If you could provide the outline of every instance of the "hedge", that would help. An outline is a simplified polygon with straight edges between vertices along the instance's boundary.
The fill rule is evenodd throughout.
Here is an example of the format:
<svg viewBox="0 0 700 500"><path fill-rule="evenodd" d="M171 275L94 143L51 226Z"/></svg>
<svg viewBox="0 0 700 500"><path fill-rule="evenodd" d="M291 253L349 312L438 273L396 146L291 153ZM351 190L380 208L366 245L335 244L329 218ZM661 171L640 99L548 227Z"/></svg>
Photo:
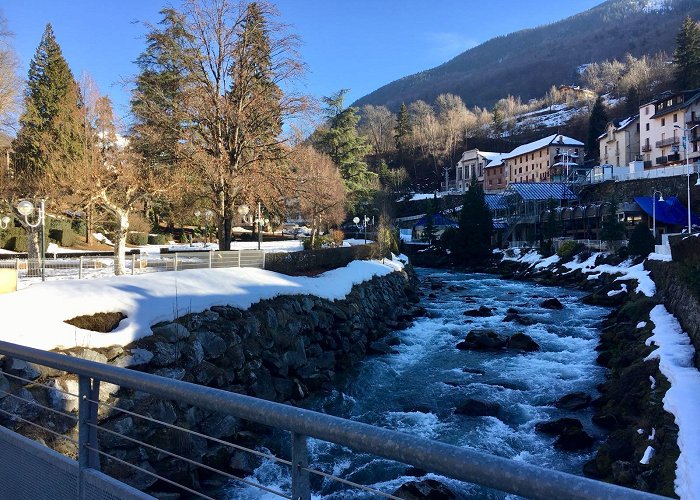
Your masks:
<svg viewBox="0 0 700 500"><path fill-rule="evenodd" d="M147 245L149 241L149 236L147 233L135 232L129 232L127 239L127 243L133 245L140 246Z"/></svg>

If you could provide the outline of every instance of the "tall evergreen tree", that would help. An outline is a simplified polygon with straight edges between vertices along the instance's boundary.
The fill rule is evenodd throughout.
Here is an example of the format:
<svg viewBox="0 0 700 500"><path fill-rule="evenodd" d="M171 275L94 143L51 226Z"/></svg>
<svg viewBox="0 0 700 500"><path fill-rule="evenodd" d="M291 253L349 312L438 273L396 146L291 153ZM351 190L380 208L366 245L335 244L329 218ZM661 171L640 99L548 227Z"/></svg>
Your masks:
<svg viewBox="0 0 700 500"><path fill-rule="evenodd" d="M409 136L411 132L411 128L410 119L407 106L403 103L402 103L398 113L394 130L394 138L399 157L399 164L402 165L404 156L408 149Z"/></svg>
<svg viewBox="0 0 700 500"><path fill-rule="evenodd" d="M599 157L598 137L605 131L609 119L602 96L598 96L593 106L589 120L587 150L587 154L590 159L598 159Z"/></svg>
<svg viewBox="0 0 700 500"><path fill-rule="evenodd" d="M623 223L619 221L617 213L619 205L617 199L613 197L608 212L603 218L600 234L600 239L604 241L617 241L625 238L625 227Z"/></svg>
<svg viewBox="0 0 700 500"><path fill-rule="evenodd" d="M491 238L493 231L493 224L492 215L485 201L485 196L482 188L475 177L472 177L468 190L465 194L459 222L458 234L454 239L454 246L452 250L459 262L465 264L483 261L491 255Z"/></svg>
<svg viewBox="0 0 700 500"><path fill-rule="evenodd" d="M372 182L377 175L369 170L365 158L371 152L371 147L364 138L357 133L357 124L360 118L357 112L357 108L352 107L344 108L344 98L348 90L344 89L332 95L322 99L325 104L329 127L325 132L321 133L318 142L319 149L327 153L339 167L347 189L351 206L350 210L353 214L358 209L359 205L367 202L372 190Z"/></svg>
<svg viewBox="0 0 700 500"><path fill-rule="evenodd" d="M675 79L678 90L687 90L700 88L700 25L688 16L682 24L676 39L676 47L673 60L675 68Z"/></svg>
<svg viewBox="0 0 700 500"><path fill-rule="evenodd" d="M51 176L59 176L75 162L80 160L82 149L81 133L82 129L82 117L80 112L81 100L78 86L55 38L51 25L47 24L40 43L30 64L27 87L25 94L25 110L20 119L20 128L13 144L15 176L20 180L24 188L46 196L52 184Z"/></svg>

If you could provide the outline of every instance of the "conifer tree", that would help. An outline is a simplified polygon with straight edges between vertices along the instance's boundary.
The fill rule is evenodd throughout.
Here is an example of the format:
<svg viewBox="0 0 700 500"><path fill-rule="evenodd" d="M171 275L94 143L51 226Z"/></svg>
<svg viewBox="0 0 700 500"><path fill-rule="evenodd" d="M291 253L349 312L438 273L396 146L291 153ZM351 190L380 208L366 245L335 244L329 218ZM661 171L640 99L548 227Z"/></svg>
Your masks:
<svg viewBox="0 0 700 500"><path fill-rule="evenodd" d="M591 114L589 119L588 136L587 150L589 158L594 159L598 159L599 155L598 138L605 130L609 119L602 96L598 96L591 111Z"/></svg>
<svg viewBox="0 0 700 500"><path fill-rule="evenodd" d="M399 164L402 165L404 156L408 149L409 137L411 131L411 127L408 109L404 103L402 103L398 113L394 130L394 138L399 157Z"/></svg>
<svg viewBox="0 0 700 500"><path fill-rule="evenodd" d="M81 139L82 120L80 109L81 101L78 86L55 38L51 25L47 24L40 43L30 64L27 87L25 94L25 110L20 119L20 128L13 145L15 159L14 163L15 175L26 189L47 197L54 177L59 176L81 157L82 146Z"/></svg>
<svg viewBox="0 0 700 500"><path fill-rule="evenodd" d="M689 15L683 22L676 39L676 47L673 60L675 68L675 77L678 90L687 90L700 88L700 26Z"/></svg>
<svg viewBox="0 0 700 500"><path fill-rule="evenodd" d="M483 261L491 255L491 238L493 231L493 222L491 213L485 201L485 196L482 188L473 175L468 190L464 196L463 204L460 216L458 233L454 240L454 246L452 250L459 262L464 264Z"/></svg>
<svg viewBox="0 0 700 500"><path fill-rule="evenodd" d="M361 204L367 203L372 191L372 184L377 175L369 170L365 158L371 152L371 147L364 138L357 133L357 124L360 118L355 107L344 108L343 100L348 90L344 89L332 95L322 99L325 104L329 127L325 132L321 133L318 142L319 149L327 153L339 168L348 192L351 211L354 214Z"/></svg>
<svg viewBox="0 0 700 500"><path fill-rule="evenodd" d="M618 220L617 211L619 205L617 199L613 198L610 204L608 213L603 217L602 226L600 234L600 239L604 241L615 241L625 239L625 227L623 223Z"/></svg>
<svg viewBox="0 0 700 500"><path fill-rule="evenodd" d="M629 240L629 254L635 256L648 256L655 248L655 244L654 237L646 223L641 222L636 225L631 234Z"/></svg>

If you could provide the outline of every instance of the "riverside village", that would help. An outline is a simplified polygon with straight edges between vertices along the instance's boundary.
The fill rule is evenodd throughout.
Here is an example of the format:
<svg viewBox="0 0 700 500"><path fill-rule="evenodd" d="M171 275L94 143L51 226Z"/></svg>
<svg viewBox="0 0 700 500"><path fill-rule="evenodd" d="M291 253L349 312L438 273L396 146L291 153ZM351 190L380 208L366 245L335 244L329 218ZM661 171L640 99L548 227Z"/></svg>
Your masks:
<svg viewBox="0 0 700 500"><path fill-rule="evenodd" d="M700 499L700 3L696 0L446 1L437 8L422 2L326 2L199 0L103 2L34 0L0 3L0 499L376 499Z"/></svg>

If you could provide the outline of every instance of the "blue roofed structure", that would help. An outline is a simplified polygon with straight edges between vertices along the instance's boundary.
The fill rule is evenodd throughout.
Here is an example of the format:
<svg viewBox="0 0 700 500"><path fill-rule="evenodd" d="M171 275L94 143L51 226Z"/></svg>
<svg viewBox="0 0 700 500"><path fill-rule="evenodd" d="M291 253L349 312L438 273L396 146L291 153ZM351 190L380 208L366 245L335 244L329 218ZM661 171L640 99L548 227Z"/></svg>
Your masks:
<svg viewBox="0 0 700 500"><path fill-rule="evenodd" d="M510 183L503 195L507 197L516 196L522 201L544 201L552 199L557 200L576 201L577 197L565 183L558 183L532 182L534 183Z"/></svg>
<svg viewBox="0 0 700 500"><path fill-rule="evenodd" d="M661 223L682 226L687 225L688 219L687 207L681 204L677 197L670 197L662 201L657 198L655 201L656 207L653 206L654 202L653 197L634 197L635 201L643 211L647 213L650 217L656 216L656 220ZM691 221L692 225L700 225L700 217L691 213Z"/></svg>

